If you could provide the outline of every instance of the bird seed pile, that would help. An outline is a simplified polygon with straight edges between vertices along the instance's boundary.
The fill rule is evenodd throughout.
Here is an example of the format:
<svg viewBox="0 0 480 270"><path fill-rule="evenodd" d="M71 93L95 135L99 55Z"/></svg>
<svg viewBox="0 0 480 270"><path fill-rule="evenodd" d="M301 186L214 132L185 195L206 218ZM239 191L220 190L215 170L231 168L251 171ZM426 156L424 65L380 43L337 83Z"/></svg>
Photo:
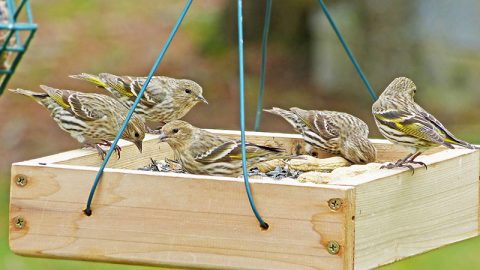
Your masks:
<svg viewBox="0 0 480 270"><path fill-rule="evenodd" d="M280 180L286 178L297 179L300 174L304 173L303 171L292 169L282 166L277 166L272 170L265 172L256 167L249 170L249 176L253 176L268 177L276 180ZM137 169L144 171L164 172L183 173L187 173L182 169L180 164L177 161L168 159L158 161L156 160L150 159L150 163L145 166Z"/></svg>
<svg viewBox="0 0 480 270"><path fill-rule="evenodd" d="M334 157L321 159L308 156L301 156L304 158L287 161L281 160L273 160L261 163L256 167L249 169L249 176L254 177L267 177L275 180L279 180L287 178L292 179L297 179L300 181L304 181L306 177L301 177L311 172L326 174L330 173L335 169L351 165L350 163L341 157ZM160 172L187 173L178 162L170 159L160 160L156 160L150 159L150 163L137 170Z"/></svg>

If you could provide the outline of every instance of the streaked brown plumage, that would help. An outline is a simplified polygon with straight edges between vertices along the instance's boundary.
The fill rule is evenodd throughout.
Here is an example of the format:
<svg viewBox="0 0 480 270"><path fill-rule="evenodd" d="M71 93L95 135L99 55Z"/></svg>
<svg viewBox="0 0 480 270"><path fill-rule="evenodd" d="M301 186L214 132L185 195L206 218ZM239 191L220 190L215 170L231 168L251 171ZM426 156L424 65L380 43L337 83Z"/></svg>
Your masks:
<svg viewBox="0 0 480 270"><path fill-rule="evenodd" d="M160 141L167 142L173 150L177 158L185 171L195 174L217 175L230 176L238 176L242 174L241 145L239 140L234 140L217 135L196 127L184 121L178 120L167 123L161 128ZM275 159L290 158L290 156L284 153L282 149L271 147L258 145L251 143L246 143L247 163L248 168L251 168L260 162Z"/></svg>
<svg viewBox="0 0 480 270"><path fill-rule="evenodd" d="M208 103L202 94L202 87L192 80L182 79L177 79L161 76L154 76L147 87L141 100L136 109L136 113L148 121L160 123L165 123L182 118L194 106L200 101ZM102 73L97 76L85 73L69 76L72 78L84 80L92 83L101 88L104 88L127 107L130 108L134 102L147 77L118 76L106 73Z"/></svg>
<svg viewBox="0 0 480 270"><path fill-rule="evenodd" d="M87 146L95 146L103 158L105 152L97 145L111 145L109 141L115 138L125 118L128 111L123 105L113 98L99 94L85 93L68 90L63 90L41 85L41 87L46 93L39 93L23 89L9 90L15 93L31 97L37 102L49 110L53 119L55 120L61 129L67 132L81 143ZM145 125L140 117L133 115L122 135L122 139L128 140L136 145L141 153L142 148L142 144L145 134ZM120 157L120 148L117 148L118 153Z"/></svg>
<svg viewBox="0 0 480 270"><path fill-rule="evenodd" d="M287 110L274 107L270 110L264 110L270 113L275 114L280 116L293 126L295 130L303 136L307 147L307 151L311 153L315 148L325 152L341 156L353 163L357 163L361 164L375 161L376 155L376 149L368 139L369 130L367 125L360 119L347 113L331 111L327 111L305 110L294 107Z"/></svg>
<svg viewBox="0 0 480 270"><path fill-rule="evenodd" d="M426 166L424 163L416 161L414 159L427 149L440 145L450 148L454 148L453 145L457 145L471 149L476 149L477 147L467 142L458 139L449 131L445 128L443 124L425 110L414 101L414 97L417 88L413 81L405 77L399 77L392 81L373 105L372 110L377 126L382 135L390 141L394 143L399 144L411 149L411 153L405 158L393 163L382 166L386 168L405 167L414 168L408 163L415 164L420 164Z"/></svg>

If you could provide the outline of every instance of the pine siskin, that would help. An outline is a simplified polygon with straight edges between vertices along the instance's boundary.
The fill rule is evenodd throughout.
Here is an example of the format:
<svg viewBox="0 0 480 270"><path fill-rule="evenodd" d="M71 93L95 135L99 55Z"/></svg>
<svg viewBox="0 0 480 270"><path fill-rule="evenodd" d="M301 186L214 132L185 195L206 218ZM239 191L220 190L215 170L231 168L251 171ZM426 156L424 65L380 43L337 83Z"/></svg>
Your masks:
<svg viewBox="0 0 480 270"><path fill-rule="evenodd" d="M84 93L68 90L62 90L42 85L41 87L46 93L39 93L23 89L9 90L15 93L31 97L37 102L49 110L53 119L55 120L61 129L67 132L74 138L86 146L90 146L95 147L103 159L106 153L99 145L109 146L112 144L108 141L115 138L129 110L113 98L100 94ZM129 141L135 144L141 153L142 150L142 144L145 134L145 126L141 118L133 114L121 138ZM120 147L117 146L116 150L120 159Z"/></svg>
<svg viewBox="0 0 480 270"><path fill-rule="evenodd" d="M391 82L378 99L372 106L372 111L377 125L381 134L391 142L410 148L412 152L406 157L395 162L382 166L382 168L407 167L413 170L413 168L410 164L419 164L427 167L423 162L413 160L427 149L440 145L453 149L453 145L457 145L471 149L478 148L466 142L458 139L450 132L436 118L414 102L414 96L416 92L416 86L411 79L400 77Z"/></svg>
<svg viewBox="0 0 480 270"><path fill-rule="evenodd" d="M209 104L202 94L202 87L193 81L185 79L177 79L160 76L154 76L151 80L141 100L136 109L136 113L148 121L164 123L179 119L188 113L192 107L201 101ZM102 73L97 76L89 74L84 73L77 75L70 75L71 78L79 79L91 82L101 88L105 89L126 106L131 108L146 79L145 77L118 76L106 73Z"/></svg>
<svg viewBox="0 0 480 270"><path fill-rule="evenodd" d="M293 126L296 131L302 135L305 141L307 153L313 154L313 149L319 149L325 152L341 156L355 164L362 164L375 161L376 157L376 149L368 139L369 130L367 125L360 119L347 113L331 111L325 111L305 110L294 107L287 110L274 107L270 110L264 110L267 112L278 115L282 117Z"/></svg>
<svg viewBox="0 0 480 270"><path fill-rule="evenodd" d="M238 176L242 174L242 163L241 144L239 140L234 140L217 135L193 126L185 121L177 120L168 123L162 127L160 135L160 141L168 143L185 171L195 174ZM251 143L246 143L247 165L249 169L261 162L274 159L291 158L290 156L284 153L282 149L271 147L258 145Z"/></svg>

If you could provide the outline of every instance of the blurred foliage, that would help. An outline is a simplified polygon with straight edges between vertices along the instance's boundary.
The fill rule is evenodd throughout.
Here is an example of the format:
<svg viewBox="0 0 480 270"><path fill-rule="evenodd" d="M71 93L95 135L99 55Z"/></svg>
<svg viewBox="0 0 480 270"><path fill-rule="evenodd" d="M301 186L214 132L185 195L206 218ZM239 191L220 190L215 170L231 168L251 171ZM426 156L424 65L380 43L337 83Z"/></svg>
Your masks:
<svg viewBox="0 0 480 270"><path fill-rule="evenodd" d="M419 89L416 100L432 112L460 138L480 144L480 94L479 90L480 48L474 39L480 28L478 23L480 10L475 0L464 0L452 3L447 0L390 0L386 1L372 0L359 1L340 0L327 3L375 89L379 92L396 76L408 75L416 82ZM130 0L32 1L34 16L40 28L9 86L37 90L39 84L72 89L101 92L87 84L67 78L68 74L108 72L129 75L143 75L147 73L181 10L185 1ZM364 88L315 1L307 0L293 1L274 1L268 55L265 106L298 107L346 111L356 115L368 122L373 137L380 136L374 125L370 111L371 102ZM238 129L238 98L235 1L204 0L195 1L157 73L169 76L194 79L202 85L210 105L197 105L185 119L201 127ZM79 147L77 143L57 127L46 111L26 98L5 93L0 99L0 152L4 158L0 160L0 269L150 269L154 268L20 257L10 253L7 242L8 170L12 162L43 156ZM248 126L252 126L259 80L260 48L264 9L264 1L244 1L246 79ZM472 269L480 266L480 239L477 238L383 267L382 269ZM289 126L279 118L264 115L262 130L292 132ZM215 121L205 116L216 115ZM474 11L474 16L463 16Z"/></svg>

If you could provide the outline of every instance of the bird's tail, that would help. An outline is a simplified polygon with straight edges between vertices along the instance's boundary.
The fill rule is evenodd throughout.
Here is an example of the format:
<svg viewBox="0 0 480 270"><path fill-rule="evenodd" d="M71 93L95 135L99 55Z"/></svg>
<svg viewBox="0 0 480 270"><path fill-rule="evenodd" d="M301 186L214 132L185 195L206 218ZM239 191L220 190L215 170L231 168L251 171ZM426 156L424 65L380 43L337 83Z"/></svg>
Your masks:
<svg viewBox="0 0 480 270"><path fill-rule="evenodd" d="M133 97L134 95L135 94L131 91L131 87L129 83L128 83L120 76L115 75L107 73L100 73L99 76L100 80L109 87L113 89L119 93L123 96L129 97Z"/></svg>
<svg viewBox="0 0 480 270"><path fill-rule="evenodd" d="M264 150L271 152L271 155L267 156L266 159L266 160L285 159L305 159L304 157L300 156L293 155L286 153L285 154L285 149L276 147L261 145L255 145L258 147Z"/></svg>
<svg viewBox="0 0 480 270"><path fill-rule="evenodd" d="M33 99L38 103L42 105L45 105L44 102L45 99L49 97L47 93L41 93L35 92L18 88L16 89L10 89L8 90L14 93L24 95L29 97Z"/></svg>
<svg viewBox="0 0 480 270"><path fill-rule="evenodd" d="M97 76L91 74L85 73L80 73L82 74L72 75L68 76L71 78L87 81L94 84L98 87L102 88L106 88L108 86L99 78L101 77Z"/></svg>
<svg viewBox="0 0 480 270"><path fill-rule="evenodd" d="M291 125L296 129L298 128L298 124L297 124L299 120L297 116L293 113L290 111L282 109L277 107L273 107L272 109L264 109L265 112L271 113L282 117L283 118Z"/></svg>
<svg viewBox="0 0 480 270"><path fill-rule="evenodd" d="M480 147L469 143L465 141L457 139L458 138L451 137L453 138L449 138L445 139L445 141L451 144L452 144L464 147L470 149L480 149Z"/></svg>

